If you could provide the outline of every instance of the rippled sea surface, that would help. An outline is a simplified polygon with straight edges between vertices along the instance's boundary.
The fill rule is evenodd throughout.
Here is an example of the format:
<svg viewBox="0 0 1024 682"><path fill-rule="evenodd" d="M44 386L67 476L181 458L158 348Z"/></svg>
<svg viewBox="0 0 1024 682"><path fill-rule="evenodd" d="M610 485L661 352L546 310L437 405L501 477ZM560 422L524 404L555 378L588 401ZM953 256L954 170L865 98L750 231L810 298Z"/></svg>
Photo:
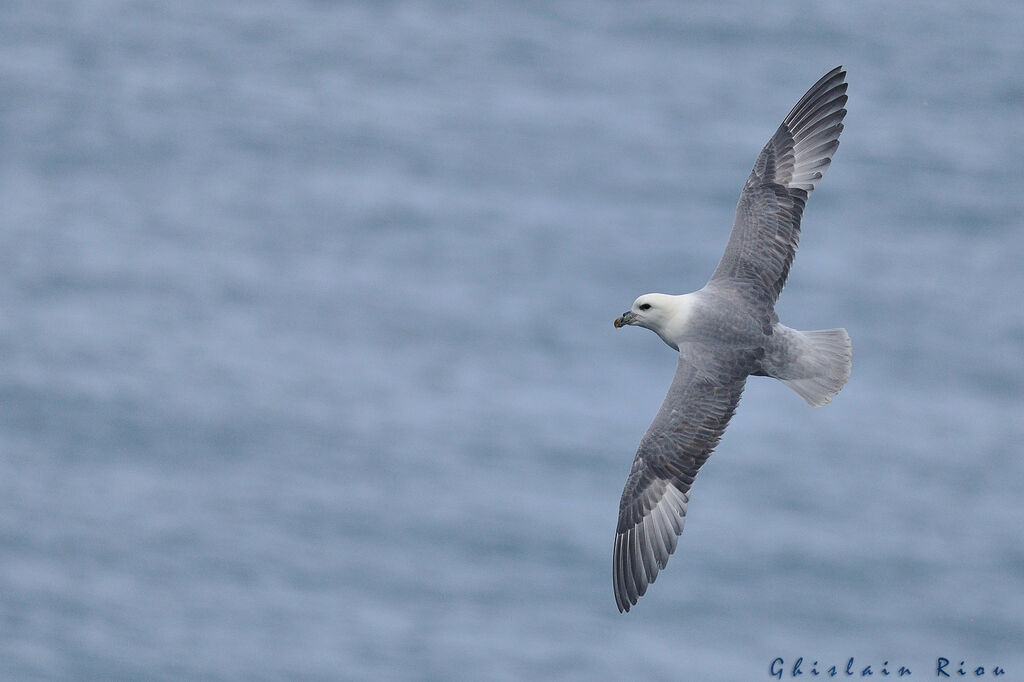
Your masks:
<svg viewBox="0 0 1024 682"><path fill-rule="evenodd" d="M570 2L515 3L162 1L5 2L0 12L0 678L13 679L768 680L773 658L809 667L910 668L913 678L934 678L937 657L1024 681L1024 229L1023 6L1011 3L790 3ZM610 322L642 292L690 292L705 283L726 241L739 189L762 145L807 86L840 62L849 68L849 117L834 164L807 207L801 247L778 312L793 328L847 327L855 343L853 378L830 406L814 411L780 383L754 377L724 438L695 484L685 533L669 565L632 613L619 615L611 591L611 549L619 496L634 450L672 378L675 354L645 329L614 330Z"/></svg>

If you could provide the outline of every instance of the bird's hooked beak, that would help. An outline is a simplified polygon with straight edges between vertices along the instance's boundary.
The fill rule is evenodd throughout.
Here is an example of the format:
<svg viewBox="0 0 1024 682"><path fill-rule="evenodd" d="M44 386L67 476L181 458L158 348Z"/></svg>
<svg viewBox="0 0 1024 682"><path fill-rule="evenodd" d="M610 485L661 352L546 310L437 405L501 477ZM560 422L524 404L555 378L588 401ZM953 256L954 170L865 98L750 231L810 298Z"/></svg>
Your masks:
<svg viewBox="0 0 1024 682"><path fill-rule="evenodd" d="M613 323L616 328L619 328L624 326L633 324L633 323L637 316L633 311L628 311L624 313L619 318L615 319Z"/></svg>

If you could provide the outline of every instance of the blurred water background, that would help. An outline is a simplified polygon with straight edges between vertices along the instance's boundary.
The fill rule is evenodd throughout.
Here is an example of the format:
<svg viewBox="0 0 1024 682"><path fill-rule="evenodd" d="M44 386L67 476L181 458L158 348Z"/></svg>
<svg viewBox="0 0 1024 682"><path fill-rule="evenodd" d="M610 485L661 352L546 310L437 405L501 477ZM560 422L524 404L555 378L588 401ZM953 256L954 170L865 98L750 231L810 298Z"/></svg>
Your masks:
<svg viewBox="0 0 1024 682"><path fill-rule="evenodd" d="M1024 163L1024 6L1018 3L906 2L687 3L545 2L506 3L21 0L0 7L0 678L11 679L436 679L768 680L772 658L842 665L902 666L930 679L938 656L1024 680L1024 269ZM728 432L696 483L686 531L668 568L631 614L615 611L609 563L619 495L637 443L668 387L676 358L652 333L610 325L639 293L692 291L704 284L725 245L738 191L760 148L806 87L839 62L850 68L850 114L833 166L806 209L802 246L778 311L795 328L847 327L854 341L854 376L831 406L814 411L778 382L753 378Z"/></svg>

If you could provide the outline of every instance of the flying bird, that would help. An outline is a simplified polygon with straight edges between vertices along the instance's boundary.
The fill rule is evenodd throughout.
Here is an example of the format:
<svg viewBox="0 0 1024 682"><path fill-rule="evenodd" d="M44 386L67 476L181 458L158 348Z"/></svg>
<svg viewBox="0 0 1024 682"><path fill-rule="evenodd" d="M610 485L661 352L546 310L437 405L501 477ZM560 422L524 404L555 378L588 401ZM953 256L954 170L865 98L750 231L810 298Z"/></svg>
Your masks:
<svg viewBox="0 0 1024 682"><path fill-rule="evenodd" d="M850 377L852 346L846 329L799 331L782 325L774 309L795 255L805 203L828 167L839 143L847 98L846 72L840 65L822 77L798 101L760 153L742 189L731 234L723 256L707 284L698 291L681 295L643 294L614 323L615 327L638 326L650 329L679 354L675 375L663 404L641 440L622 493L613 553L614 593L619 612L627 612L647 590L674 551L683 528L693 480L717 444L735 410L748 376L768 376L781 380L814 407L826 405Z"/></svg>

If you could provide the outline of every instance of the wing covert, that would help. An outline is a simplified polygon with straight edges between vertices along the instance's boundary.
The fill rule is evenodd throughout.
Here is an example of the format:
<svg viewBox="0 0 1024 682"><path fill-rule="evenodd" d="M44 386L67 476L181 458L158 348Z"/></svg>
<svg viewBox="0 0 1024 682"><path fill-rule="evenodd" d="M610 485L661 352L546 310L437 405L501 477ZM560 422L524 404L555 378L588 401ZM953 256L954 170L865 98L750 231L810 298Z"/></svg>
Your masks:
<svg viewBox="0 0 1024 682"><path fill-rule="evenodd" d="M809 89L793 108L761 152L741 192L733 228L723 256L708 284L728 287L742 294L745 300L759 310L766 312L772 309L784 285L798 245L802 213L808 198L827 169L838 146L846 110L847 94L846 71L837 66Z"/></svg>
<svg viewBox="0 0 1024 682"><path fill-rule="evenodd" d="M754 351L741 349L723 353L719 348L710 364L711 355L705 348L682 347L674 380L658 413L641 440L622 494L613 553L613 579L616 602L620 612L628 611L646 591L675 549L684 524L691 485L699 470L717 444L735 410L757 355Z"/></svg>

